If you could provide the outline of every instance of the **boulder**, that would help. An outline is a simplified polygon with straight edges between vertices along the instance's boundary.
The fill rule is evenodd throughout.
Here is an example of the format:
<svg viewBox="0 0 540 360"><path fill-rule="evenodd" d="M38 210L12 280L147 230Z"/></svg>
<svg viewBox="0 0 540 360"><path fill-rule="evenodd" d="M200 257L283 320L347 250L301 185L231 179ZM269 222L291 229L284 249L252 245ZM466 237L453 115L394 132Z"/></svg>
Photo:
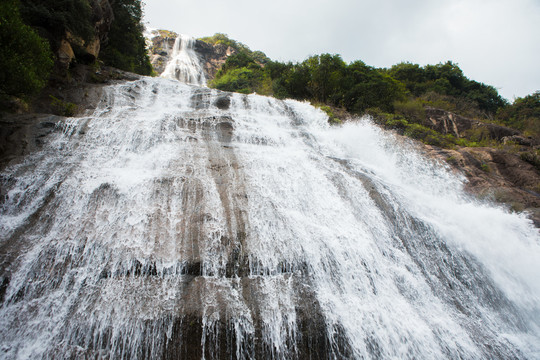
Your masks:
<svg viewBox="0 0 540 360"><path fill-rule="evenodd" d="M74 52L69 41L65 39L62 39L58 48L57 53L58 62L62 68L67 69L68 69L75 56Z"/></svg>

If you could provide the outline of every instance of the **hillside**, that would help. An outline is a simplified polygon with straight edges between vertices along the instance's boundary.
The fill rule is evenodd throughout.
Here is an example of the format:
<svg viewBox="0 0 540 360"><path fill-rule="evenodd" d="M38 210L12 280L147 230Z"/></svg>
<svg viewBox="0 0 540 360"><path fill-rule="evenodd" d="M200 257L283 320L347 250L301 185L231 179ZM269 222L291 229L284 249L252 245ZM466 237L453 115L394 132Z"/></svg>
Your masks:
<svg viewBox="0 0 540 360"><path fill-rule="evenodd" d="M540 226L540 91L516 100L511 104L499 95L494 87L468 79L457 65L451 62L421 67L417 64L401 63L387 69L374 68L358 60L348 65L337 55L324 54L313 56L300 63L282 63L273 61L260 51L252 51L249 47L222 34L195 40L194 48L205 70L209 86L220 90L244 93L256 93L277 97L310 101L328 114L330 123L337 125L363 115L371 116L373 121L385 128L419 141L424 144L426 153L444 162L468 178L467 189L479 197L503 203L514 211L529 211L536 225ZM160 30L151 38L150 57L158 73L170 57L176 33Z"/></svg>

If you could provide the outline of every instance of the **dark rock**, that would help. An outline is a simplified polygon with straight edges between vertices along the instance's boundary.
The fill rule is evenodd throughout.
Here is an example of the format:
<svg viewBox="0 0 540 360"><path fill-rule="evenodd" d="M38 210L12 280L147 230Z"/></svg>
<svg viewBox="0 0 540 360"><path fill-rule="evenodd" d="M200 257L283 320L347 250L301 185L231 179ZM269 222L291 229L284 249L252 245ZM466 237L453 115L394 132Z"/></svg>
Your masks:
<svg viewBox="0 0 540 360"><path fill-rule="evenodd" d="M215 102L215 106L219 108L220 109L225 110L229 108L231 103L230 97L227 95L223 95L225 96L218 97Z"/></svg>
<svg viewBox="0 0 540 360"><path fill-rule="evenodd" d="M25 114L23 115L14 115L4 117L0 122L0 169L2 169L12 160L28 154L41 147L43 142L39 139L56 130L56 124L63 118L55 115L39 114Z"/></svg>

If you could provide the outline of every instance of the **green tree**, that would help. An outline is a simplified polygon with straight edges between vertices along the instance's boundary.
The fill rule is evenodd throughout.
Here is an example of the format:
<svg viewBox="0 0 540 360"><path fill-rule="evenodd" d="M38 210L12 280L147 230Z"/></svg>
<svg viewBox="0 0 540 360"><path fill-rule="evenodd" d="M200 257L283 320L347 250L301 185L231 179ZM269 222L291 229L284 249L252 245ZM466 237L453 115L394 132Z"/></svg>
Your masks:
<svg viewBox="0 0 540 360"><path fill-rule="evenodd" d="M95 34L94 26L92 20L92 10L88 0L21 0L21 14L25 23L33 27L44 30L51 39L60 39L68 32L83 39L85 41L89 41ZM51 45L56 45L51 41Z"/></svg>
<svg viewBox="0 0 540 360"><path fill-rule="evenodd" d="M367 65L361 61L356 61L347 66L347 81L343 104L347 110L362 114L366 109L374 107L387 111L393 111L393 105L395 101L402 100L405 96L406 92L405 87L402 83L381 71Z"/></svg>
<svg viewBox="0 0 540 360"><path fill-rule="evenodd" d="M407 90L411 92L415 96L419 96L426 92L426 83L427 79L425 70L419 65L406 62L402 62L393 66L389 69L388 74L397 80L401 81L406 86Z"/></svg>
<svg viewBox="0 0 540 360"><path fill-rule="evenodd" d="M99 57L107 64L120 69L137 73L143 75L150 75L152 72L152 67L147 53L145 40L143 34L144 28L142 22L142 4L140 0L117 0L111 3L113 9L114 17L108 36L108 41L102 49Z"/></svg>
<svg viewBox="0 0 540 360"><path fill-rule="evenodd" d="M313 56L304 61L304 65L308 68L309 74L309 80L307 86L312 98L317 101L325 103L329 101L337 105L341 99L341 84L345 73L346 65L339 55L322 54Z"/></svg>
<svg viewBox="0 0 540 360"><path fill-rule="evenodd" d="M39 91L46 83L53 65L53 57L47 42L43 39L31 28L23 23L19 11L17 0L1 0L0 5L0 97L13 96L26 97Z"/></svg>

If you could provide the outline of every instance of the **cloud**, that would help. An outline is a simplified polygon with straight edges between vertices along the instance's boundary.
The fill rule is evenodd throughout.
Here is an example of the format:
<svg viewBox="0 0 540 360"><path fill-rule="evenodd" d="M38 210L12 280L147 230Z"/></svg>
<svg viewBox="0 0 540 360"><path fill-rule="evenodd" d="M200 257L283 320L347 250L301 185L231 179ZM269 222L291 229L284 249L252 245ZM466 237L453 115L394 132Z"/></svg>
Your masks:
<svg viewBox="0 0 540 360"><path fill-rule="evenodd" d="M387 67L404 60L421 64L432 64L451 60L459 64L469 78L496 86L505 97L524 96L540 89L540 68L538 64L540 56L540 7L539 0L382 0L378 1L338 0L331 2L324 0L278 0L261 2L250 0L209 0L202 2L151 0L145 6L146 20L154 27L164 28L198 37L211 35L217 32L225 33L255 50L261 50L274 59L284 61L300 61L311 55L325 52L341 54L346 61L361 60L372 66Z"/></svg>

